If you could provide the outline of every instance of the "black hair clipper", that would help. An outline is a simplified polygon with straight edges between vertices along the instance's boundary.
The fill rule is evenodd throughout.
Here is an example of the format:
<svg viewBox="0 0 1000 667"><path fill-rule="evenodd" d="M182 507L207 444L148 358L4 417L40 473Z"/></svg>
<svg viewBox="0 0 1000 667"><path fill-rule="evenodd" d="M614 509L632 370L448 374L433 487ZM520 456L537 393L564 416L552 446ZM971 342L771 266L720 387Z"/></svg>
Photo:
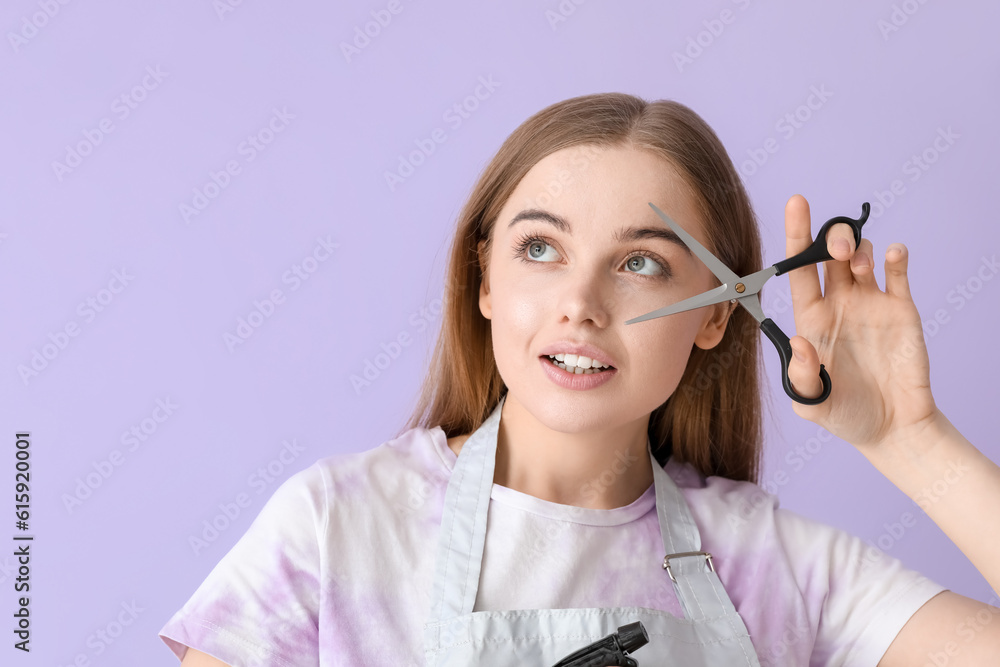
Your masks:
<svg viewBox="0 0 1000 667"><path fill-rule="evenodd" d="M604 667L610 665L615 665L631 667L638 667L638 662L626 655L649 643L648 634L639 621L619 627L617 632L595 642L567 656L552 667Z"/></svg>

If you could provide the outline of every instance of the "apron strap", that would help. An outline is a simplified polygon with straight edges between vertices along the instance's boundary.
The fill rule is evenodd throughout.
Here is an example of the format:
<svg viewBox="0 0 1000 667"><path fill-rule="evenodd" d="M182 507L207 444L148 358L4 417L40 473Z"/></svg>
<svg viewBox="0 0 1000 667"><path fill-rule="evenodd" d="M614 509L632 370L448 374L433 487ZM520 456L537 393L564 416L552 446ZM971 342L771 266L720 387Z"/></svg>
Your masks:
<svg viewBox="0 0 1000 667"><path fill-rule="evenodd" d="M477 595L485 544L488 510L494 477L497 439L502 409L506 397L505 393L491 414L464 444L455 464L445 495L443 515L440 530L429 620L438 623L472 612ZM723 616L736 611L713 568L710 555L701 551L700 534L685 499L676 484L654 457L647 437L647 452L651 460L656 496L657 512L665 554L664 573L671 581L686 618L694 620Z"/></svg>
<svg viewBox="0 0 1000 667"><path fill-rule="evenodd" d="M649 455L652 463L657 497L657 511L665 553L663 568L673 584L675 593L687 619L694 621L729 615L737 612L715 571L711 553L701 550L700 533L683 494L666 471L653 456L650 443Z"/></svg>
<svg viewBox="0 0 1000 667"><path fill-rule="evenodd" d="M477 594L485 543L488 511L494 476L497 438L502 408L506 398L504 394L491 414L464 444L457 459L445 494L443 515L438 542L435 576L432 591L430 622L439 622L472 612Z"/></svg>

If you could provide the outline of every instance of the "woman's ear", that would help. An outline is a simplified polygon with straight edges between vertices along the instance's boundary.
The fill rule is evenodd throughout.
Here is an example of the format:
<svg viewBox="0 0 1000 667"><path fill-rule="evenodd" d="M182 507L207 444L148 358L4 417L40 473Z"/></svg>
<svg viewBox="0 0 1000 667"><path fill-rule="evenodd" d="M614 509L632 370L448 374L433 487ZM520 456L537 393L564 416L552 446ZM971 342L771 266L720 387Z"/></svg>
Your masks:
<svg viewBox="0 0 1000 667"><path fill-rule="evenodd" d="M492 315L491 300L489 290L489 285L488 262L485 249L486 243L486 239L478 241L477 248L478 261L481 273L480 294L479 304L481 312L486 319L490 320Z"/></svg>
<svg viewBox="0 0 1000 667"><path fill-rule="evenodd" d="M695 345L702 349L712 349L722 341L730 315L736 305L727 301L715 305L710 311L695 339Z"/></svg>

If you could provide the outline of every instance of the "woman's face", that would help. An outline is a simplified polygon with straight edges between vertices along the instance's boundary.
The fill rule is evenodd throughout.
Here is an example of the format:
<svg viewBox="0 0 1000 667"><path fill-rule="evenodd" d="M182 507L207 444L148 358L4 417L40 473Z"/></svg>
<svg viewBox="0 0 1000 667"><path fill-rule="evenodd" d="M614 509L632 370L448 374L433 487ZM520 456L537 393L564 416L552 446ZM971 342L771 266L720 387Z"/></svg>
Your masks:
<svg viewBox="0 0 1000 667"><path fill-rule="evenodd" d="M491 321L493 346L499 371L510 393L543 424L562 433L606 428L643 419L674 393L694 345L711 349L721 340L729 312L729 302L628 325L625 321L708 290L719 284L712 272L680 242L654 237L620 241L615 237L632 229L670 230L647 203L651 201L708 248L712 247L697 209L671 164L650 152L621 147L605 148L586 145L567 148L547 156L527 173L504 206L493 229L493 245L480 294L480 312ZM562 341L595 345L615 369L600 386L584 390L565 387L553 378L546 350ZM565 230L542 218L545 213L565 221Z"/></svg>

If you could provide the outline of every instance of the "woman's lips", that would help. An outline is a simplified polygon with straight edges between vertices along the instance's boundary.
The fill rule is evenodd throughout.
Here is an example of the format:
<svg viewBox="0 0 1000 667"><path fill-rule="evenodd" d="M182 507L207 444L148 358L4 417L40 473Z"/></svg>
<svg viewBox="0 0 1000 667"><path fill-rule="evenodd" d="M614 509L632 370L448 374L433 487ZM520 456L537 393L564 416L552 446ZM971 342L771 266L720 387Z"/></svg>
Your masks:
<svg viewBox="0 0 1000 667"><path fill-rule="evenodd" d="M576 390L587 390L596 388L611 380L618 373L617 369L610 369L594 373L586 374L571 373L556 366L547 355L539 356L539 361L543 366L543 370L554 383L564 388Z"/></svg>

